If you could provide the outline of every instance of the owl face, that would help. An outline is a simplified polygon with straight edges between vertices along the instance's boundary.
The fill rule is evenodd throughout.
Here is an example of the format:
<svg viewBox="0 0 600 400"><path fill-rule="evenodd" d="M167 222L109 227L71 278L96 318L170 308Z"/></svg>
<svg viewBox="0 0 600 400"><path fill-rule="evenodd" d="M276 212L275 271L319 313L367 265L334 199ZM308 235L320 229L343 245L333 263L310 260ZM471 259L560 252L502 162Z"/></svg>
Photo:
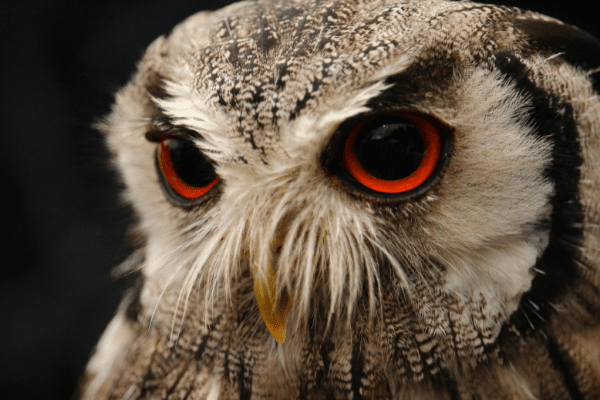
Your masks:
<svg viewBox="0 0 600 400"><path fill-rule="evenodd" d="M385 324L411 337L447 337L453 350L436 356L443 367L459 354L481 360L508 322L535 326L547 316L548 306L578 276L576 260L585 240L599 240L584 224L597 207L599 147L594 133L600 122L600 106L585 67L598 66L578 52L569 53L575 44L598 54L598 42L584 33L550 18L517 9L447 1L285 3L277 2L237 3L216 12L195 14L149 47L132 81L118 93L115 107L103 127L127 188L124 196L138 212L140 233L144 238L140 318L162 326L174 338L182 335L187 314L215 322L215 310L243 310L237 330L264 343L274 343L268 333L291 350L301 347L307 331L322 341Z"/></svg>
<svg viewBox="0 0 600 400"><path fill-rule="evenodd" d="M128 198L139 212L141 229L147 237L147 260L143 273L183 290L174 307L180 307L198 282L210 296L228 291L245 271L251 271L269 305L279 307L273 299L288 295L297 318L310 316L311 307L349 317L360 298L365 296L371 309L391 282L412 297L416 281L461 298L483 300L495 324L514 312L522 295L530 289L538 259L548 247L556 184L550 173L553 161L554 131L573 129L549 106L539 112L557 123L555 127L531 116L547 93L527 92L527 81L529 71L538 63L552 64L543 53L524 57L530 43L506 35L507 26L522 17L517 11L446 2L410 3L371 6L355 14L347 7L323 6L316 12L313 6L281 3L254 5L237 4L212 14L197 14L178 26L168 39L161 38L151 45L137 76L118 97L109 139L128 185ZM457 36L455 24L462 20L462 29L473 34ZM431 40L432 26L436 27L436 41ZM418 169L423 176L411 183Z"/></svg>

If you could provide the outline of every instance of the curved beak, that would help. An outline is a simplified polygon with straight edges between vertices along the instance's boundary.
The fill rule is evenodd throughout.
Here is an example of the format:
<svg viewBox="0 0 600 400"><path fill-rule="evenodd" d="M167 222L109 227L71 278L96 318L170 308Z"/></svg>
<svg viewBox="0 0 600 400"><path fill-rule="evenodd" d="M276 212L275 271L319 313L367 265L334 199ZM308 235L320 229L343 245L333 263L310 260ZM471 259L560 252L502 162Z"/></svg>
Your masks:
<svg viewBox="0 0 600 400"><path fill-rule="evenodd" d="M279 299L276 295L276 273L273 267L269 264L266 280L258 277L256 272L256 268L252 269L254 284L254 289L256 298L262 318L272 336L280 343L284 344L286 336L286 317L291 305L290 297L286 294L282 294Z"/></svg>

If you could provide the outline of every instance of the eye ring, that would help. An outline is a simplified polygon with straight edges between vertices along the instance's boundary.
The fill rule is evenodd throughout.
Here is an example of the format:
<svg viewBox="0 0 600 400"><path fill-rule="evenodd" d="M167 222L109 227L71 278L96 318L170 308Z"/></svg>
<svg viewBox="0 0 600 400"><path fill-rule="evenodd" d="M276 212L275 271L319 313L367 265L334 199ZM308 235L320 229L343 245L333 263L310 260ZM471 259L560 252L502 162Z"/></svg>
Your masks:
<svg viewBox="0 0 600 400"><path fill-rule="evenodd" d="M407 112L397 112L383 115L379 114L365 119L353 128L345 142L342 155L344 168L358 184L368 191L377 195L394 196L408 193L419 189L439 171L448 155L450 149L448 143L436 121L432 121L427 117ZM419 164L414 171L407 176L400 179L389 180L379 178L367 171L360 161L356 151L357 140L366 126L381 117L386 118L394 118L407 121L415 125L420 133L425 148Z"/></svg>
<svg viewBox="0 0 600 400"><path fill-rule="evenodd" d="M199 164L203 174L202 182L196 185L185 182L175 165L170 145L174 145L174 140L191 147L194 144L188 144L182 139L170 137L161 139L158 147L156 161L157 171L161 179L162 187L168 199L177 205L185 206L195 204L215 186L221 179L216 173L213 166L209 164L205 157L196 148L196 154L192 155L197 159L190 161L195 161ZM189 164L190 160L186 160Z"/></svg>

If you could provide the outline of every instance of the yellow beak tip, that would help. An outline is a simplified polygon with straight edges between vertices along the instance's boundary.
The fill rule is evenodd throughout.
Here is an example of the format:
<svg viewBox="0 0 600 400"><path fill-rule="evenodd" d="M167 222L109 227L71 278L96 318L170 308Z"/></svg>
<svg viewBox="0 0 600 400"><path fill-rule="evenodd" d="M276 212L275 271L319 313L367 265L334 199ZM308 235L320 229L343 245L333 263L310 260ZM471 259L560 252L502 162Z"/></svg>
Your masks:
<svg viewBox="0 0 600 400"><path fill-rule="evenodd" d="M278 343L284 344L286 337L286 316L290 309L291 304L289 296L284 294L279 300L274 294L276 292L275 281L275 274L271 269L269 272L269 279L266 281L254 277L254 285L255 295L262 319L273 337Z"/></svg>
<svg viewBox="0 0 600 400"><path fill-rule="evenodd" d="M268 329L271 334L276 341L282 344L285 342L286 336L286 329L284 325L284 327L280 327L275 329L269 326L267 326Z"/></svg>

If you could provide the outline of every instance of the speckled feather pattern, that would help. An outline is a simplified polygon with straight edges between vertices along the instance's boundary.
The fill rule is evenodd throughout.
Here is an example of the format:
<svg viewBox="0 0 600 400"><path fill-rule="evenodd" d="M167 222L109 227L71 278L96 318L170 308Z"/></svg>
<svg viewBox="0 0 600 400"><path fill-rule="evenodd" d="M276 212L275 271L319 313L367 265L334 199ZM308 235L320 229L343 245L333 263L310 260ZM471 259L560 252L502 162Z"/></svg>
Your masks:
<svg viewBox="0 0 600 400"><path fill-rule="evenodd" d="M130 83L117 94L115 106L101 126L126 186L124 199L135 208L139 221L134 230L144 243L120 269L139 276L139 284L128 292L90 360L80 391L81 399L592 399L600 397L600 271L600 101L588 66L572 60L541 39L539 26L570 29L554 19L518 9L463 2L416 1L265 1L237 3L218 11L197 13L151 44ZM334 178L325 166L350 124L367 114L390 109L409 110L434 117L453 129L452 156L437 183L419 197L393 202L358 195ZM154 164L157 145L145 139L148 133L186 131L223 179L197 206L174 206L163 196ZM264 277L268 265L276 265L278 289L292 298L286 343L276 344L262 321L254 297L251 268Z"/></svg>

